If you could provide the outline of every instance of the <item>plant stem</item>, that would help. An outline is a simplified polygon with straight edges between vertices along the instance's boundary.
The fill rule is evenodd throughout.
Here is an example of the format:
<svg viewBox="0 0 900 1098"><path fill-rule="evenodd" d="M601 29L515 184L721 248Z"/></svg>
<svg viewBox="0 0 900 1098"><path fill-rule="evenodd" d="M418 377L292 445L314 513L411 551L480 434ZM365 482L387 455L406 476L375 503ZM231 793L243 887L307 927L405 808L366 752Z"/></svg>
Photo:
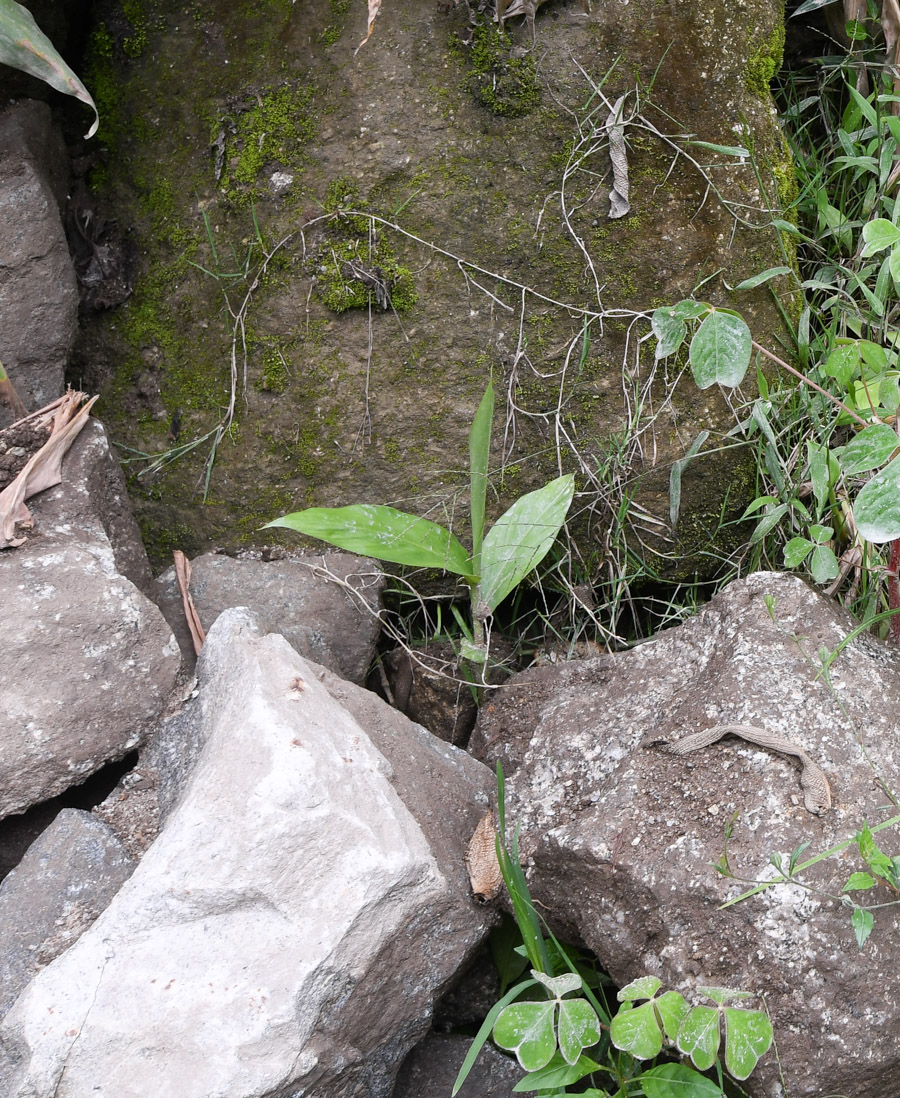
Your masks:
<svg viewBox="0 0 900 1098"><path fill-rule="evenodd" d="M870 426L867 422L845 404L809 378L783 360L767 350L755 341L751 341L754 348L759 352L799 379L802 383L815 390L839 407L854 420L863 427Z"/></svg>

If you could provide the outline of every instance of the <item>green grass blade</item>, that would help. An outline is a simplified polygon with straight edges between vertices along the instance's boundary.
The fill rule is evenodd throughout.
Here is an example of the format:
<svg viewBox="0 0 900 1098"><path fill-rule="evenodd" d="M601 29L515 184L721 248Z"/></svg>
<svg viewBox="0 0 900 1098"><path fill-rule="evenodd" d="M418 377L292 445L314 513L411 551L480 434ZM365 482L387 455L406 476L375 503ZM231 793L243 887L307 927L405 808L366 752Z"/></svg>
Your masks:
<svg viewBox="0 0 900 1098"><path fill-rule="evenodd" d="M489 383L472 423L469 436L470 474L470 503L473 547L472 558L475 574L481 574L481 553L484 531L486 493L494 399L493 384Z"/></svg>
<svg viewBox="0 0 900 1098"><path fill-rule="evenodd" d="M451 1098L456 1095L464 1083L470 1072L479 1053L489 1037L497 1018L503 1009L524 991L537 984L537 980L531 979L518 984L499 1000L494 1005L488 1013L479 1029L461 1066L451 1093Z"/></svg>

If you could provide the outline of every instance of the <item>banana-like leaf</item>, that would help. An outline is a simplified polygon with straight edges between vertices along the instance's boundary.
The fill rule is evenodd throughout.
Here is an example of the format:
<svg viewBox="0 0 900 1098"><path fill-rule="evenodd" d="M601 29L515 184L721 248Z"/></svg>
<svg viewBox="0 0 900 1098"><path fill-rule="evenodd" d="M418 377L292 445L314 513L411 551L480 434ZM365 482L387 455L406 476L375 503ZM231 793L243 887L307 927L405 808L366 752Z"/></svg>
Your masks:
<svg viewBox="0 0 900 1098"><path fill-rule="evenodd" d="M419 567L439 568L474 580L472 562L460 542L449 530L430 521L386 506L374 505L353 505L339 508L312 508L283 516L269 523L265 527L283 527L318 538L345 550L389 562Z"/></svg>
<svg viewBox="0 0 900 1098"><path fill-rule="evenodd" d="M92 137L99 126L99 116L94 101L80 80L68 66L35 22L30 12L14 0L0 0L0 62L21 70L41 79L61 92L72 95L91 107L96 119L85 137Z"/></svg>

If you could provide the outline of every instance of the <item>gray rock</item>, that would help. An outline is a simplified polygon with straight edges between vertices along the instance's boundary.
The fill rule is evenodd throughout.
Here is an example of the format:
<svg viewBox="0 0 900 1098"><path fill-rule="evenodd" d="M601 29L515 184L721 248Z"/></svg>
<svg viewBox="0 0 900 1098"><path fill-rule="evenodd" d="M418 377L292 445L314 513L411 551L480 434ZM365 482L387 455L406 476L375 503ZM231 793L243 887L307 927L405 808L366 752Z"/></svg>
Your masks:
<svg viewBox="0 0 900 1098"><path fill-rule="evenodd" d="M77 940L104 909L135 867L108 826L87 812L65 808L31 846L20 864L0 883L0 1018L5 1014L23 988L36 973Z"/></svg>
<svg viewBox="0 0 900 1098"><path fill-rule="evenodd" d="M65 145L52 123L49 106L28 100L14 104L0 115L0 356L23 403L30 409L39 408L62 394L64 373L76 334L78 302L76 277L60 217L60 204L65 201L69 168ZM0 427L11 421L7 410L0 407Z"/></svg>
<svg viewBox="0 0 900 1098"><path fill-rule="evenodd" d="M890 816L884 789L900 788L900 655L866 634L846 644L824 677L819 652L834 651L856 623L845 611L792 576L761 572L731 585L690 622L626 653L524 672L481 713L471 746L482 759L505 759L509 820L522 822L522 852L530 859L534 896L564 935L592 948L619 985L643 974L657 975L666 985L689 993L699 985L727 986L765 994L789 1094L797 1098L828 1093L893 1098L900 1085L900 916L895 906L877 910L873 935L860 953L840 894L851 871L864 868L857 855L823 860L801 878L821 892L790 885L771 888L725 911L719 906L740 894L747 884L722 878L711 866L722 857L726 825L734 821L727 851L736 875L746 878L772 877L771 856L810 842L809 857ZM835 806L821 817L805 810L795 760L733 738L681 759L648 747L648 743L731 722L755 725L780 734L803 748L824 768L831 783ZM784 1092L771 1053L744 1085L751 1095L779 1098ZM897 853L893 832L884 832L887 851Z"/></svg>
<svg viewBox="0 0 900 1098"><path fill-rule="evenodd" d="M181 665L177 645L159 610L119 571L119 563L140 578L147 566L137 552L120 479L117 483L101 425L89 422L64 461L62 483L28 502L36 523L25 546L0 553L0 632L5 640L0 675L0 817L53 796L138 745L162 711ZM119 508L106 518L118 552L109 537L99 514L112 502Z"/></svg>
<svg viewBox="0 0 900 1098"><path fill-rule="evenodd" d="M11 1098L48 1098L65 1093L111 1098L231 1098L278 1095L387 1098L400 1061L427 1029L433 999L482 940L489 916L469 896L463 863L465 842L484 807L493 777L481 765L380 705L378 734L394 741L391 760L377 750L360 724L319 682L315 671L280 636L261 637L246 610L223 613L209 635L199 667L203 750L165 827L105 912L72 948L37 975L7 1015L0 1031L0 1092ZM349 697L364 693L346 683Z"/></svg>
<svg viewBox="0 0 900 1098"><path fill-rule="evenodd" d="M461 1066L473 1040L465 1036L429 1034L406 1058L398 1075L392 1098L448 1098ZM504 1055L488 1042L484 1047L465 1083L458 1093L460 1098L510 1098L513 1086L525 1075L514 1059Z"/></svg>
<svg viewBox="0 0 900 1098"><path fill-rule="evenodd" d="M303 657L323 665L350 681L362 683L372 661L381 626L377 616L385 578L375 562L349 554L331 551L320 553L299 553L269 561L207 553L192 560L191 596L204 628L208 630L223 610L243 605L258 615L262 631L280 633ZM157 580L157 601L178 639L187 662L193 663L193 650L173 569L168 570ZM348 593L345 584L358 594Z"/></svg>

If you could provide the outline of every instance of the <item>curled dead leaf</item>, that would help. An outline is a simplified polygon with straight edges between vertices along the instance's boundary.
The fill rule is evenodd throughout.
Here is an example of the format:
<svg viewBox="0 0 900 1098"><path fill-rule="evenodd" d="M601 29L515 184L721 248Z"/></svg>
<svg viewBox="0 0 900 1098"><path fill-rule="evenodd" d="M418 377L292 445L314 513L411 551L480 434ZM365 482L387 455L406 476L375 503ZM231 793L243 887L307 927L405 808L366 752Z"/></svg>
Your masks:
<svg viewBox="0 0 900 1098"><path fill-rule="evenodd" d="M476 899L483 903L493 900L502 889L503 880L496 854L496 833L493 812L488 811L479 822L469 842L466 858L466 865L473 893Z"/></svg>
<svg viewBox="0 0 900 1098"><path fill-rule="evenodd" d="M190 562L183 552L176 549L173 553L175 576L182 599L183 609L192 639L195 654L199 655L206 638L205 632L189 591L191 572Z"/></svg>

